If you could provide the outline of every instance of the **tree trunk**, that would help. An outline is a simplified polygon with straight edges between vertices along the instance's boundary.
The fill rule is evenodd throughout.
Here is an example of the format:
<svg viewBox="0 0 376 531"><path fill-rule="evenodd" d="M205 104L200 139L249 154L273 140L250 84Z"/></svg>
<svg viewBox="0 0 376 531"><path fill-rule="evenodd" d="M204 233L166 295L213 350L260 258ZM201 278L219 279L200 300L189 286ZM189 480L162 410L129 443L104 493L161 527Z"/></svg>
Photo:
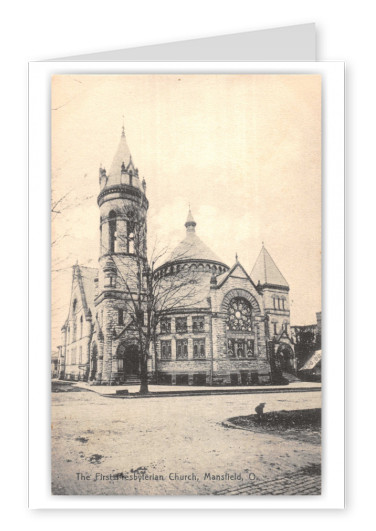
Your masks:
<svg viewBox="0 0 376 531"><path fill-rule="evenodd" d="M145 395L149 393L148 385L147 368L147 362L148 356L143 353L141 357L141 364L140 379L141 381L139 393Z"/></svg>

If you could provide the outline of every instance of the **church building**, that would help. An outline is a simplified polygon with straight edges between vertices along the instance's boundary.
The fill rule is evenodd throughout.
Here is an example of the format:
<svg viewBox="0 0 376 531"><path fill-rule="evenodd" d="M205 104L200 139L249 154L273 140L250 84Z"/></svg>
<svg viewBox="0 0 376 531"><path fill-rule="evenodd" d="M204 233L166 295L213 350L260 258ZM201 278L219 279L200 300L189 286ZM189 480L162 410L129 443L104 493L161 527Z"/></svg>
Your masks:
<svg viewBox="0 0 376 531"><path fill-rule="evenodd" d="M289 285L263 244L251 273L247 272L236 256L235 263L230 266L222 261L198 236L198 228L190 209L185 224L185 237L166 261L152 273L154 281L160 285L165 305L159 307L160 314L150 349L147 368L149 381L157 384L184 385L255 385L281 382L296 373L296 363L290 328ZM58 369L60 379L89 381L95 384L109 384L138 383L140 376L139 335L132 319L131 302L136 295L146 300L146 285L139 281L142 275L139 269L140 259L147 263L146 235L148 204L145 179L141 181L129 150L123 128L119 145L109 172L100 167L98 197L100 237L100 254L97 269L81 266L77 263L73 268L72 288L67 317L62 330ZM167 297L172 285L173 298ZM180 288L181 279L185 279Z"/></svg>

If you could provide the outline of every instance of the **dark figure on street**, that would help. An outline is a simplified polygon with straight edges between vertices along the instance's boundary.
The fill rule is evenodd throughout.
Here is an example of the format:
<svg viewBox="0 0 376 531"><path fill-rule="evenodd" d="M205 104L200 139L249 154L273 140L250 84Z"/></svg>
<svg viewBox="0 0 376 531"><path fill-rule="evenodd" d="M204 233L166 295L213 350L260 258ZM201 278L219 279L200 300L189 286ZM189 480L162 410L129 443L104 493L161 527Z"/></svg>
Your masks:
<svg viewBox="0 0 376 531"><path fill-rule="evenodd" d="M264 411L263 411L266 404L267 403L261 403L257 406L256 406L255 410L257 414L257 417L259 421L262 421L264 415Z"/></svg>

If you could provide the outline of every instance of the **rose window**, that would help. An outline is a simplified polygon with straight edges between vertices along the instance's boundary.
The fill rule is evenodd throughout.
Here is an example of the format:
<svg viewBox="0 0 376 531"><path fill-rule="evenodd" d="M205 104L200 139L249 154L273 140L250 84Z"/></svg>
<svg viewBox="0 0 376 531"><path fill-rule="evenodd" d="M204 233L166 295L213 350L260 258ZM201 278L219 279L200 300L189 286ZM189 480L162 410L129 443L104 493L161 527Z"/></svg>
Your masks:
<svg viewBox="0 0 376 531"><path fill-rule="evenodd" d="M230 303L228 311L227 326L228 329L238 331L251 331L251 308L249 303L245 299L241 298L234 298Z"/></svg>

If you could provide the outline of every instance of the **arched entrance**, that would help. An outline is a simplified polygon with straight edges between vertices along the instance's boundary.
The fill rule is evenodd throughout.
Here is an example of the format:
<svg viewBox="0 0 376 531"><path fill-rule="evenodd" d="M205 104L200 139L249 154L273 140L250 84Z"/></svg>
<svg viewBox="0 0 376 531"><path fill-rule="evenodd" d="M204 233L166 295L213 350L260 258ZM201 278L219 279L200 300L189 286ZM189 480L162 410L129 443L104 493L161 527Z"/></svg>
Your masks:
<svg viewBox="0 0 376 531"><path fill-rule="evenodd" d="M98 352L97 345L94 341L92 348L90 362L90 379L91 381L95 380L97 376L98 358Z"/></svg>
<svg viewBox="0 0 376 531"><path fill-rule="evenodd" d="M293 349L287 344L281 344L278 348L276 355L276 361L280 368L281 372L293 374L295 373L294 354Z"/></svg>
<svg viewBox="0 0 376 531"><path fill-rule="evenodd" d="M117 351L118 367L118 371L119 375L122 375L124 379L131 377L138 377L140 374L140 360L138 346L133 344L129 345L123 343L119 345Z"/></svg>

